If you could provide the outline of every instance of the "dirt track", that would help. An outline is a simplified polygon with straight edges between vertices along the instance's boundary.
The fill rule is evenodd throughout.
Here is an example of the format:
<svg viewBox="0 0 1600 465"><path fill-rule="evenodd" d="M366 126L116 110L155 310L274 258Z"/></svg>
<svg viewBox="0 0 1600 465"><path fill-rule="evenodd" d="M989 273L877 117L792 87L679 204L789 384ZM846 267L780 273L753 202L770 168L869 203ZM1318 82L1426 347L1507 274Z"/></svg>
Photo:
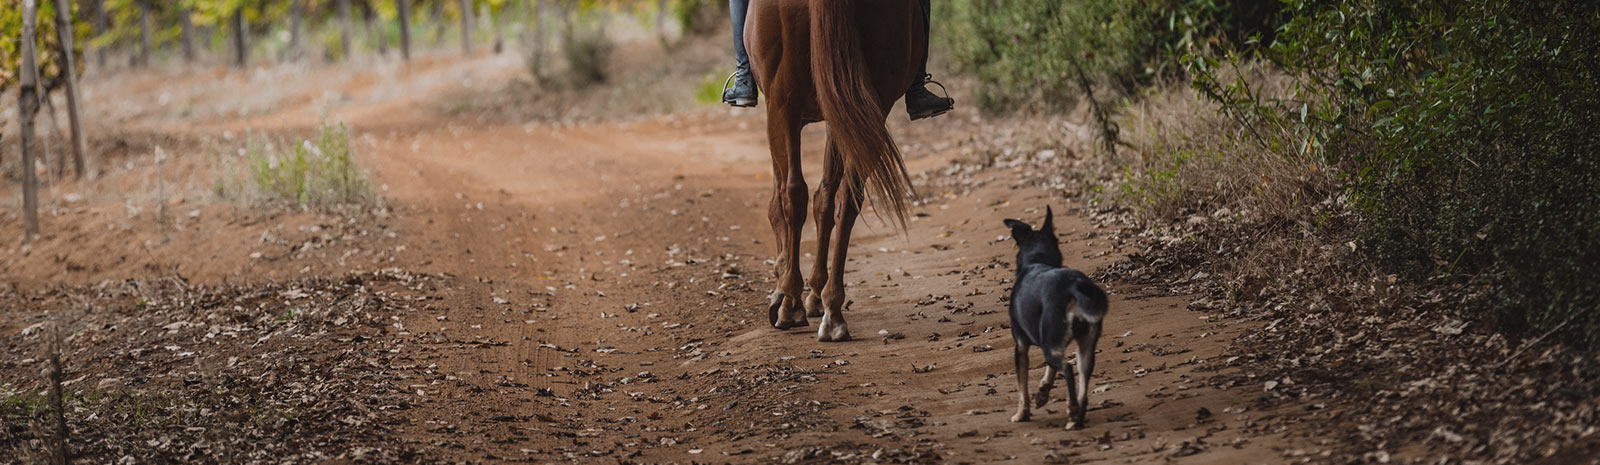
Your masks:
<svg viewBox="0 0 1600 465"><path fill-rule="evenodd" d="M316 222L301 214L259 223L228 220L210 230L251 236L233 240L181 236L149 257L191 280L236 282L309 273L329 276L384 267L442 276L422 305L393 314L392 325L368 331L393 356L375 369L404 408L382 410L383 424L397 445L436 460L627 462L963 462L1276 463L1308 444L1264 406L1262 384L1222 388L1206 381L1225 367L1224 350L1245 326L1186 309L1190 298L1165 297L1117 282L1103 283L1113 294L1086 430L1067 430L1064 403L1052 403L1026 423L1008 422L1016 401L1005 307L1013 249L999 220L1012 217L1037 221L1047 203L1055 206L1068 264L1091 272L1121 257L1111 231L1101 231L1071 203L1023 182L1016 167L946 173L974 139L999 130L964 111L912 126L897 112L893 129L907 151L922 197L908 231L896 231L869 217L854 241L847 276L853 342L820 344L811 330L776 331L765 324L763 302L771 287L772 236L764 216L771 183L761 112L704 108L644 119L576 124L506 124L439 116L427 103L469 75L480 86L509 74L505 59L426 62L412 70L320 71L317 79L343 83L331 113L352 126L363 159L394 213L381 223L394 236L349 242L363 259L336 263L318 256L246 259L255 235L274 222ZM214 118L127 111L114 127L190 136L242 130L305 131L322 110L310 89L277 94L278 103ZM73 282L135 277L137 266L92 266L74 276L42 256L77 247L71 237L46 237L30 254L11 250L6 280L39 271ZM808 172L815 173L823 131L815 126L806 132ZM181 264L196 246L222 261L206 266ZM152 86L164 76L145 76L126 86ZM14 238L18 223L8 220L2 235ZM194 99L244 100L210 93Z"/></svg>

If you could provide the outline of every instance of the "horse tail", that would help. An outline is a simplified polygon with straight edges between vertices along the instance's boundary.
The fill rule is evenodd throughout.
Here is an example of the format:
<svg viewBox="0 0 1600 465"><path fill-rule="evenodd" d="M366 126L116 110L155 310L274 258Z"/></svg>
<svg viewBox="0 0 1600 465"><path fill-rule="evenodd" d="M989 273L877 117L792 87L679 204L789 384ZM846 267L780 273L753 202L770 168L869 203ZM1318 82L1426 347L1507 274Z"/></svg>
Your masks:
<svg viewBox="0 0 1600 465"><path fill-rule="evenodd" d="M823 117L828 124L829 137L836 142L843 155L846 177L852 184L863 185L865 192L850 191L857 201L872 199L879 212L889 212L903 228L907 221L906 199L911 192L911 182L898 147L885 126L886 115L872 82L862 48L856 11L859 2L840 0L810 0L811 68Z"/></svg>

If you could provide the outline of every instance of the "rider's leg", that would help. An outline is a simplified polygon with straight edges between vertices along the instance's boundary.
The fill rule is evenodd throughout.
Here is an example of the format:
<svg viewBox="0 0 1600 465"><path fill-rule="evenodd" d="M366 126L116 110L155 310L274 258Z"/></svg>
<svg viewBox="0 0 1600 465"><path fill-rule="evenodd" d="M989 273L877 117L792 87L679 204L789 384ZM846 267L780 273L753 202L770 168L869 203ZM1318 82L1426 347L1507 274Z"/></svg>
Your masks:
<svg viewBox="0 0 1600 465"><path fill-rule="evenodd" d="M724 90L723 101L731 106L746 107L754 106L756 102L756 88L751 73L749 60L744 41L744 29L746 14L748 10L749 0L729 0L730 13L736 62L736 68L731 85Z"/></svg>
<svg viewBox="0 0 1600 465"><path fill-rule="evenodd" d="M931 39L931 0L922 0L921 4L924 23L924 35L927 39L924 43L924 47L921 51L921 59L917 75L912 85L919 86L928 74L927 71L927 63Z"/></svg>
<svg viewBox="0 0 1600 465"><path fill-rule="evenodd" d="M746 15L748 10L749 0L729 0L731 22L737 68L746 72L749 70L749 60L744 41L744 30Z"/></svg>
<svg viewBox="0 0 1600 465"><path fill-rule="evenodd" d="M931 42L931 0L922 0L921 4L924 23L924 35L930 39L925 42L925 47L921 52L921 59L918 71L905 96L906 109L912 120L917 120L940 115L953 108L954 100L947 97L940 97L927 90L925 85L932 78L926 71L928 55L927 42Z"/></svg>

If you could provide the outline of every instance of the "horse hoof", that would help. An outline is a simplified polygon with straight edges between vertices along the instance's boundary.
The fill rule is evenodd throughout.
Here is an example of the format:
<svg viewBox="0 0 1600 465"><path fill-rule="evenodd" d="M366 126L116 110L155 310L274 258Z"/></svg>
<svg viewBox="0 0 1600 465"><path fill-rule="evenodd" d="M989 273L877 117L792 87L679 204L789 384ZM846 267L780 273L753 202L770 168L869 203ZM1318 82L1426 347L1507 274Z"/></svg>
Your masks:
<svg viewBox="0 0 1600 465"><path fill-rule="evenodd" d="M788 315L791 322L791 327L804 327L809 326L808 315L806 311L797 299L786 299L785 308L785 313Z"/></svg>
<svg viewBox="0 0 1600 465"><path fill-rule="evenodd" d="M840 342L847 341L851 339L847 326L842 320L835 322L831 315L824 315L822 323L819 325L818 336L818 342Z"/></svg>
<svg viewBox="0 0 1600 465"><path fill-rule="evenodd" d="M784 299L782 293L775 292L771 295L768 310L769 324L778 329L786 329L785 323L780 320L781 312Z"/></svg>
<svg viewBox="0 0 1600 465"><path fill-rule="evenodd" d="M1024 422L1029 421L1030 417L1030 413L1023 411L1019 411L1010 418L1010 422Z"/></svg>
<svg viewBox="0 0 1600 465"><path fill-rule="evenodd" d="M1034 405L1035 408L1041 408L1045 406L1050 400L1049 395L1050 390L1040 390L1034 396L1035 400Z"/></svg>
<svg viewBox="0 0 1600 465"><path fill-rule="evenodd" d="M795 328L801 328L809 326L809 322L803 318L797 321L781 320L774 325L774 327L781 330L785 330Z"/></svg>
<svg viewBox="0 0 1600 465"><path fill-rule="evenodd" d="M821 298L813 292L808 297L804 304L805 312L807 317L820 317L824 316L823 305Z"/></svg>
<svg viewBox="0 0 1600 465"><path fill-rule="evenodd" d="M781 293L774 293L768 310L770 322L773 327L781 330L808 326L809 322L806 318L804 310L797 308L799 306L794 299L787 298Z"/></svg>

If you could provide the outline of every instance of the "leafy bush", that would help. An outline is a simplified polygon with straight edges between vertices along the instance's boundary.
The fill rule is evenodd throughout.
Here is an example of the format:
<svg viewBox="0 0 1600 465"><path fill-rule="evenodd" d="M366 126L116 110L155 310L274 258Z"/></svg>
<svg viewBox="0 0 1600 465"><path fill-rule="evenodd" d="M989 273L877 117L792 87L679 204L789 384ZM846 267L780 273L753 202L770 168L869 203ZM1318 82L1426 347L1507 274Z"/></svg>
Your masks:
<svg viewBox="0 0 1600 465"><path fill-rule="evenodd" d="M219 174L216 187L218 194L225 198L251 198L272 203L287 204L299 209L323 208L366 207L375 204L378 200L370 181L355 162L348 129L342 124L325 124L321 125L315 139L301 141L297 144L276 143L264 137L252 137L240 152L245 166L244 186L237 186L230 181L225 170Z"/></svg>
<svg viewBox="0 0 1600 465"><path fill-rule="evenodd" d="M1309 156L1340 171L1362 222L1361 243L1369 258L1386 269L1415 277L1438 277L1475 282L1488 292L1482 305L1490 322L1510 333L1559 329L1568 343L1600 348L1600 315L1588 310L1600 305L1600 286L1585 278L1600 272L1600 250L1587 246L1600 238L1600 160L1591 154L1600 143L1600 90L1593 85L1593 70L1600 69L1600 48L1590 38L1600 32L1600 7L1587 2L1556 2L1550 10L1513 8L1498 0L1471 1L1409 0L1398 2L1291 2L1288 19L1269 49L1218 57L1195 53L1184 58L1196 88L1265 147L1286 157ZM1227 71L1263 59L1293 79L1287 93L1268 95L1253 87L1255 81Z"/></svg>
<svg viewBox="0 0 1600 465"><path fill-rule="evenodd" d="M989 0L937 3L935 37L949 48L958 67L978 75L978 104L988 110L1023 108L1036 101L1057 109L1085 94L1075 79L1090 78L1131 96L1170 77L1187 77L1205 105L1155 128L1151 122L1163 118L1130 98L1130 116L1122 121L1137 142L1117 199L1151 216L1169 221L1199 206L1243 202L1265 210L1269 221L1315 229L1317 205L1350 205L1362 261L1419 282L1441 280L1477 284L1487 320L1511 334L1552 331L1578 347L1600 348L1600 286L1589 277L1600 273L1600 197L1600 88L1594 84L1600 59L1600 2L1557 0L1532 6L1501 0L1290 0L1266 3L1207 0L1108 1Z"/></svg>
<svg viewBox="0 0 1600 465"><path fill-rule="evenodd" d="M960 70L974 73L983 84L976 91L979 107L987 111L998 111L1020 107L1027 102L1042 102L1046 108L1061 108L1071 104L1079 96L1078 71L1110 80L1129 92L1147 77L1143 66L1155 18L1138 2L1093 1L1065 2L1046 0L1016 0L1012 1L937 2L935 16L941 20L933 35L945 41Z"/></svg>
<svg viewBox="0 0 1600 465"><path fill-rule="evenodd" d="M1600 3L1559 0L1528 9L1499 0L1409 0L1396 2L1295 2L1292 16L1272 50L1275 59L1313 89L1330 96L1322 137L1370 140L1372 149L1335 153L1351 166L1352 195L1368 224L1366 235L1375 257L1404 271L1437 271L1469 277L1490 289L1492 315L1510 329L1565 327L1569 342L1593 346L1600 342L1600 288L1589 277L1600 273L1600 250L1592 246L1600 237L1600 159L1593 155L1600 142L1600 91L1593 71L1600 68Z"/></svg>
<svg viewBox="0 0 1600 465"><path fill-rule="evenodd" d="M1049 0L984 0L969 2L935 2L933 40L946 46L959 69L977 75L982 84L975 92L981 109L1000 112L1037 105L1049 110L1068 107L1082 95L1081 78L1107 84L1124 95L1131 95L1159 78L1174 76L1179 70L1169 58L1180 52L1205 49L1271 33L1278 8L1277 3L1216 0L1165 0L1136 2L1095 0L1065 2Z"/></svg>

